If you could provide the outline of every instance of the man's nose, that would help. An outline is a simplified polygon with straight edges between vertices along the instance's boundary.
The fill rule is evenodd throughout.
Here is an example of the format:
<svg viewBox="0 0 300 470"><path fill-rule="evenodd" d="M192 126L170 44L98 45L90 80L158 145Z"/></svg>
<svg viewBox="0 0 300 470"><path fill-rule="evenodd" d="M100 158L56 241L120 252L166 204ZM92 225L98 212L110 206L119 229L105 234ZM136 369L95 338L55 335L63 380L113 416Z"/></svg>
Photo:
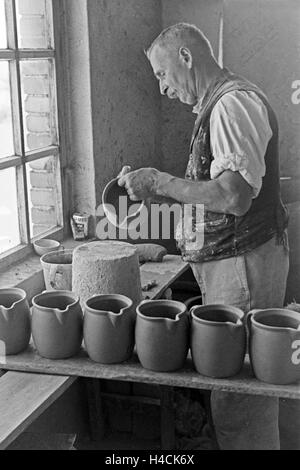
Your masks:
<svg viewBox="0 0 300 470"><path fill-rule="evenodd" d="M168 86L162 82L160 82L160 92L162 95L166 95L168 90Z"/></svg>

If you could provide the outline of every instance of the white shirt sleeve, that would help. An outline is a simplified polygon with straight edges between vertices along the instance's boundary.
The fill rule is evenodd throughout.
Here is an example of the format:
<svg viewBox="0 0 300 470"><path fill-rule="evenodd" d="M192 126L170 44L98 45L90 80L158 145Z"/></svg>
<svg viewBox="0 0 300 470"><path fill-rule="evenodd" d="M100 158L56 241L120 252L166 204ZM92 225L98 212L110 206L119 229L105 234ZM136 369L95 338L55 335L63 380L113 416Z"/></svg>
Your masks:
<svg viewBox="0 0 300 470"><path fill-rule="evenodd" d="M263 178L266 170L264 157L269 141L272 136L272 131L269 122L267 108L256 93L248 91L234 91L226 94L217 102L211 114L210 125L210 131L211 149L214 159L211 165L211 178L214 179L226 170L239 171L242 176L253 189L253 198L257 197L261 188Z"/></svg>

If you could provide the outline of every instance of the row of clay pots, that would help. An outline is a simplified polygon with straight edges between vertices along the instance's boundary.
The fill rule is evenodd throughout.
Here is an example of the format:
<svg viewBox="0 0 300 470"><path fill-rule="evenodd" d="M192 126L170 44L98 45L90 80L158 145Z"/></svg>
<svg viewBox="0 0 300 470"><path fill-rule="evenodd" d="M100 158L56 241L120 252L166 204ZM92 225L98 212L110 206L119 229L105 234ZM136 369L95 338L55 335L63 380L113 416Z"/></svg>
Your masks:
<svg viewBox="0 0 300 470"><path fill-rule="evenodd" d="M78 354L83 338L87 353L92 360L105 364L121 363L131 357L135 343L138 357L143 367L155 371L173 371L182 368L190 348L195 369L201 374L215 378L229 377L238 373L243 365L247 342L247 335L244 314L239 308L221 305L193 306L189 313L185 303L169 300L152 300L140 302L135 312L131 299L121 295L96 295L85 301L82 310L78 298L74 293L67 291L46 291L33 298L32 318L30 323L30 312L25 292L19 289L0 290L0 340L6 347L6 354L17 354L28 346L31 331L36 348L41 356L51 359L65 359ZM292 383L300 379L300 313L283 309L268 309L249 312L247 320L250 335L249 348L251 362L255 376L262 381L277 384Z"/></svg>

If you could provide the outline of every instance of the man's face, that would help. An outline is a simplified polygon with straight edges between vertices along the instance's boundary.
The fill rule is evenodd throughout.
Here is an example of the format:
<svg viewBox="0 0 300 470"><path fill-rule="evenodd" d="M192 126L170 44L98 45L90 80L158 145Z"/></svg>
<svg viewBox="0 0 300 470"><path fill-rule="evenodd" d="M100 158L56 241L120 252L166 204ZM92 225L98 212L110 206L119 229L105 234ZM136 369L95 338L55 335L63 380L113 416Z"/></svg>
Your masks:
<svg viewBox="0 0 300 470"><path fill-rule="evenodd" d="M191 70L191 68L186 60L178 53L164 49L159 46L154 46L150 54L149 58L154 74L159 81L160 90L161 94L166 95L171 99L178 99L183 103L194 106L198 100L196 93L196 89Z"/></svg>

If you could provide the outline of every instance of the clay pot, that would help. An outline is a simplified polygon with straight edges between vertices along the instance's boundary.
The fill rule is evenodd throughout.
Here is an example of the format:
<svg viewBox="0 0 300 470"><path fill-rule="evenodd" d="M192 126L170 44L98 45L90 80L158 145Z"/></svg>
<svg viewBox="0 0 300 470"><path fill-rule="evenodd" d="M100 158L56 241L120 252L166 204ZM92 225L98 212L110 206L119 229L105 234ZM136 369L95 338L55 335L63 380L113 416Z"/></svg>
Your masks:
<svg viewBox="0 0 300 470"><path fill-rule="evenodd" d="M196 369L200 374L211 377L220 378L229 377L238 373L243 365L246 348L246 329L243 323L244 313L239 309L234 307L222 305L207 305L205 306L194 306L191 310L191 350L193 362Z"/></svg>
<svg viewBox="0 0 300 470"><path fill-rule="evenodd" d="M61 249L61 245L59 241L54 240L50 239L41 239L33 242L33 246L35 251L39 256L43 256L43 255L53 251L57 251L57 250Z"/></svg>
<svg viewBox="0 0 300 470"><path fill-rule="evenodd" d="M47 291L52 290L66 290L71 291L72 287L72 268L73 250L62 250L60 251L53 251L42 256L40 260L43 270L45 285Z"/></svg>
<svg viewBox="0 0 300 470"><path fill-rule="evenodd" d="M290 384L300 380L300 313L284 309L275 309L255 310L248 313L247 322L250 334L249 345L250 358L254 374L261 381L273 384Z"/></svg>
<svg viewBox="0 0 300 470"><path fill-rule="evenodd" d="M80 297L82 308L84 308L84 302L94 295L105 295L113 293L123 295L132 300L135 309L142 299L142 294L139 263L137 251L135 247L128 243L113 241L95 241L78 246L74 251L73 256L73 286L72 291Z"/></svg>
<svg viewBox="0 0 300 470"><path fill-rule="evenodd" d="M183 303L177 301L167 300L151 300L143 301L137 308L137 313L135 335L137 352L140 362L144 368L156 371L173 371L183 367L187 354L189 346L189 322L186 307Z"/></svg>
<svg viewBox="0 0 300 470"><path fill-rule="evenodd" d="M17 354L26 349L29 343L31 333L30 322L30 311L27 299L26 298L26 292L21 289L15 288L8 288L4 289L0 289L0 355L12 355Z"/></svg>
<svg viewBox="0 0 300 470"><path fill-rule="evenodd" d="M122 228L127 228L128 223L136 217L141 211L144 206L144 202L131 201L125 188L118 185L118 178L114 178L107 184L103 191L102 196L102 205L106 216L110 223L117 227Z"/></svg>
<svg viewBox="0 0 300 470"><path fill-rule="evenodd" d="M122 295L113 294L111 295L96 295L86 301L84 305L84 340L86 349L90 358L97 362L105 364L120 363L127 360L132 355L134 344L134 315L133 302L128 298Z"/></svg>
<svg viewBox="0 0 300 470"><path fill-rule="evenodd" d="M32 301L33 306L32 311L32 334L35 345L39 354L45 358L54 359L63 359L71 357L77 354L80 348L82 341L82 326L83 320L82 311L79 302L79 298L73 293L69 291L46 291L34 297Z"/></svg>

